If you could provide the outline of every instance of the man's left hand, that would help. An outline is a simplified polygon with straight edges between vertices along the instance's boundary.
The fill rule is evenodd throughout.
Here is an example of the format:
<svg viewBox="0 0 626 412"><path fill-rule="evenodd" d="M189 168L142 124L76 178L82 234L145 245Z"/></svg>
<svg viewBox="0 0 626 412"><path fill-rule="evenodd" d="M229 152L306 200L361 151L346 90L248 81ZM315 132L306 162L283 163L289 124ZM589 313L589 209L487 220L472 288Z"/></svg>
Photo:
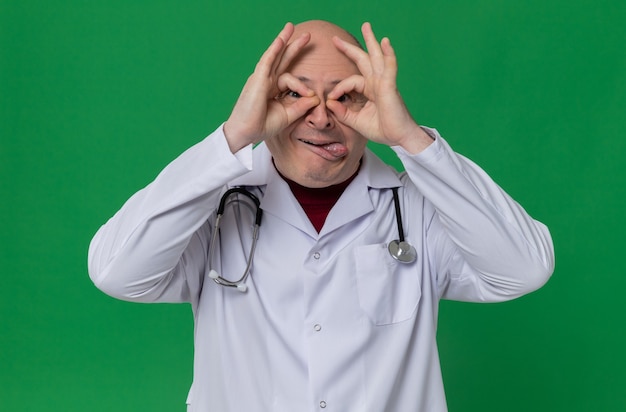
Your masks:
<svg viewBox="0 0 626 412"><path fill-rule="evenodd" d="M335 46L357 65L361 75L353 75L338 83L328 95L327 107L334 113L338 120L357 131L370 140L392 146L401 146L410 153L419 153L434 141L422 130L412 117L397 89L396 79L397 75L397 61L395 53L388 38L384 38L378 42L369 23L363 23L362 32L366 44L367 52L356 46L337 37L332 38ZM343 98L358 98L353 95L363 95L367 101L356 110L351 110L350 106L340 103Z"/></svg>

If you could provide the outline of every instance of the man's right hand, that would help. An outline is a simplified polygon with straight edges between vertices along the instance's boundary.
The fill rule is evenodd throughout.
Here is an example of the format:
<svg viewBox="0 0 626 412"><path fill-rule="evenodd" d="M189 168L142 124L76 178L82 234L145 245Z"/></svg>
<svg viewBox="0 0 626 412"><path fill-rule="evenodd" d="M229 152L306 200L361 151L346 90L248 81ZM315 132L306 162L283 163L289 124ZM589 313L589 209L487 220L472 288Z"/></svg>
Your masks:
<svg viewBox="0 0 626 412"><path fill-rule="evenodd" d="M294 25L288 22L283 29L262 56L251 76L247 80L230 116L224 125L224 132L230 148L233 153L250 144L259 142L280 132L312 108L320 103L316 94L298 79L286 72L291 62L306 45L310 39L310 34L305 33L289 43L294 31ZM295 92L301 97L292 104L284 105L281 98L287 92Z"/></svg>

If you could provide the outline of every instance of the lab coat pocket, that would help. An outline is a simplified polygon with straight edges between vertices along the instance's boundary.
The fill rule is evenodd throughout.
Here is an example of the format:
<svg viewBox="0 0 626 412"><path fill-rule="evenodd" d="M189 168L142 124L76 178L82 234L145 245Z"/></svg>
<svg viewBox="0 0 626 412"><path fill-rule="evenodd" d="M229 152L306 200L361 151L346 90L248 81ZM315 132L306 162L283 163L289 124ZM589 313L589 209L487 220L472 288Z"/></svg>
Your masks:
<svg viewBox="0 0 626 412"><path fill-rule="evenodd" d="M399 262L392 258L388 252L386 244L377 244L358 247L355 250L357 288L359 302L362 309L373 323L377 325L386 325L400 322L410 319L415 313L421 294L421 288L416 263L407 264Z"/></svg>

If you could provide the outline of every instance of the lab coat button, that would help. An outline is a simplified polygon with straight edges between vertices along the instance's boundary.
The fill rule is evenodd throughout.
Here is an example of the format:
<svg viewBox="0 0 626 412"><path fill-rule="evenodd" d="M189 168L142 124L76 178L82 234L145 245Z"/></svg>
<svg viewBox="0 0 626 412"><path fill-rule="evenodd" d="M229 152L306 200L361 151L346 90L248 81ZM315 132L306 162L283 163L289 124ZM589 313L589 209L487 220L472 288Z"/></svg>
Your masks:
<svg viewBox="0 0 626 412"><path fill-rule="evenodd" d="M325 409L327 405L325 401L320 401L320 405L319 403L320 408L324 409L324 407Z"/></svg>
<svg viewBox="0 0 626 412"><path fill-rule="evenodd" d="M318 332L321 331L322 328L320 324L315 324L314 326L314 330Z"/></svg>
<svg viewBox="0 0 626 412"><path fill-rule="evenodd" d="M320 254L319 252L315 252L313 255L313 258L317 260L319 260L321 255Z"/></svg>

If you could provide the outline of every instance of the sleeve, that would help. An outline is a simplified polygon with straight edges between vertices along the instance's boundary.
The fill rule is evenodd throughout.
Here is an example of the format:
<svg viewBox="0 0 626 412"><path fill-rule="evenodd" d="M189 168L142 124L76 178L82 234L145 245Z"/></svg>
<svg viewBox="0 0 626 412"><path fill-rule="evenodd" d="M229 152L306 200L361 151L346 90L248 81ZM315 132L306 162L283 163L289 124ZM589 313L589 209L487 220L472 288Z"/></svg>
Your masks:
<svg viewBox="0 0 626 412"><path fill-rule="evenodd" d="M120 299L144 302L188 302L194 300L193 292L199 290L210 237L204 224L217 207L223 186L232 179L246 173L251 169L252 157L252 146L248 146L234 155L230 151L221 127L205 139L187 150L165 168L152 183L132 196L114 216L98 230L90 244L88 256L89 275L96 286L107 294Z"/></svg>
<svg viewBox="0 0 626 412"><path fill-rule="evenodd" d="M523 208L507 194L478 166L461 155L454 153L446 141L433 129L426 129L436 140L424 151L414 156L399 148L394 148L406 169L409 178L432 207L433 215L426 234L427 246L437 278L440 298L478 302L494 302L512 299L538 289L548 280L554 270L554 252L551 236L546 226L530 217Z"/></svg>

